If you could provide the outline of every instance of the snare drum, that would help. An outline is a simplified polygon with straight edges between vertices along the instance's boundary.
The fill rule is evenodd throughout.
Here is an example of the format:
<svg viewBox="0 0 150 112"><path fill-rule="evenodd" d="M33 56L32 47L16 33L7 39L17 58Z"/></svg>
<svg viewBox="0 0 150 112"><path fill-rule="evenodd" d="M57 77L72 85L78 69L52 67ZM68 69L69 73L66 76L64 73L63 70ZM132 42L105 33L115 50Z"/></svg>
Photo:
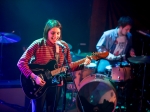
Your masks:
<svg viewBox="0 0 150 112"><path fill-rule="evenodd" d="M79 89L79 94L81 102L85 112L112 112L114 111L117 104L117 96L115 87L111 81L104 75L100 74L93 74L92 76L88 76L81 81ZM82 111L81 105L78 98L77 96L76 104L78 108L79 112L83 112Z"/></svg>
<svg viewBox="0 0 150 112"><path fill-rule="evenodd" d="M80 83L85 77L90 76L94 74L96 70L96 64L94 63L90 63L90 64L86 66L83 70L80 70L73 72L72 73L74 77L74 79L77 89L79 88L80 84Z"/></svg>

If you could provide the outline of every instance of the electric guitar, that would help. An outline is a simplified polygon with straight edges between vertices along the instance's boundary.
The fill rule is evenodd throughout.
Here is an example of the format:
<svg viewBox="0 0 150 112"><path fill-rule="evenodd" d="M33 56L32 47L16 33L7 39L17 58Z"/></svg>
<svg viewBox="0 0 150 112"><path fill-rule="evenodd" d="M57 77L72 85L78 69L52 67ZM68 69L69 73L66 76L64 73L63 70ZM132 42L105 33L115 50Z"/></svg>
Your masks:
<svg viewBox="0 0 150 112"><path fill-rule="evenodd" d="M29 68L33 71L32 72L40 77L45 81L46 81L46 84L43 86L41 86L37 85L35 81L30 77L26 78L24 74L21 74L20 79L23 90L26 96L31 99L37 99L42 96L45 91L46 91L48 87L57 86L58 84L59 83L55 80L56 76L59 76L59 73L65 72L66 71L66 67L64 66L60 68L56 69L55 70L56 61L54 60L52 60L45 65L33 64L29 64ZM90 55L89 57L94 60L98 60L102 58L104 58L108 56L109 52L94 52L96 53L92 53L91 57ZM70 68L72 68L81 64L84 63L84 62L86 58L84 58L82 59L77 61L70 64Z"/></svg>

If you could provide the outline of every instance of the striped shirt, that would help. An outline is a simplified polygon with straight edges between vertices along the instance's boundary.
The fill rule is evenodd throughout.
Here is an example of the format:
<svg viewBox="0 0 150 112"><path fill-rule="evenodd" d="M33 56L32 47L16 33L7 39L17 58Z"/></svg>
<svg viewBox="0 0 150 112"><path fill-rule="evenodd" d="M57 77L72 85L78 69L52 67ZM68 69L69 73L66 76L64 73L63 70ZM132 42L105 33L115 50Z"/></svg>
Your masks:
<svg viewBox="0 0 150 112"><path fill-rule="evenodd" d="M21 57L18 62L17 65L21 72L27 77L29 77L30 76L32 72L29 67L28 65L29 63L36 64L44 65L48 63L51 60L55 60L56 58L55 59L56 48L55 44L50 43L52 42L47 41L42 38L41 38L39 39L38 39L34 41L33 42L26 50ZM64 52L66 56L66 58L69 64L72 62L72 61L69 48L67 43L65 41L61 41L62 45L63 43L65 47L66 45L66 49L64 49ZM62 64L65 64L64 59L64 55L62 51L62 49L63 48L59 47L59 51L58 55L59 55L58 63L57 64L59 68ZM71 70L71 71L75 71L78 70L83 69L83 66L74 66Z"/></svg>

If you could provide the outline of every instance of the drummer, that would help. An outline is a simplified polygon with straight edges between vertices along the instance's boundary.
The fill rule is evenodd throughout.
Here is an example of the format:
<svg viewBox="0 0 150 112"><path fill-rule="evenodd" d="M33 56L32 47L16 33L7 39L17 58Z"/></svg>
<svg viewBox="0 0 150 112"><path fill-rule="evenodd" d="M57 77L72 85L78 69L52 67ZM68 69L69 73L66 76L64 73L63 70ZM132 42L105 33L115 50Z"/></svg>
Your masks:
<svg viewBox="0 0 150 112"><path fill-rule="evenodd" d="M96 48L98 52L109 51L109 53L108 57L105 58L107 59L102 59L98 62L97 67L97 72L100 73L104 73L106 68L106 66L111 65L115 66L114 65L118 62L123 61L129 56L134 57L135 55L134 49L132 47L132 33L131 35L130 30L132 26L133 22L131 18L127 16L125 17L121 17L118 22L118 26L114 29L109 30L104 32L100 39L99 40L96 46Z"/></svg>
<svg viewBox="0 0 150 112"><path fill-rule="evenodd" d="M133 22L131 18L127 16L123 16L125 17L120 17L119 21L118 22L118 26L114 29L109 30L104 32L100 39L99 40L96 46L96 48L98 52L109 51L109 55L104 59L99 60L97 64L97 72L100 73L105 73L106 67L109 65L113 66L118 63L116 62L121 62L125 60L129 57L134 57L135 55L134 49L132 47L132 36L130 32L131 28L133 24ZM129 110L130 100L129 102L131 95L130 97L130 93L128 92L129 94L125 97L127 97L126 102L127 110ZM131 88L128 88L129 92ZM130 85L129 87L131 87ZM132 86L132 83L131 84Z"/></svg>

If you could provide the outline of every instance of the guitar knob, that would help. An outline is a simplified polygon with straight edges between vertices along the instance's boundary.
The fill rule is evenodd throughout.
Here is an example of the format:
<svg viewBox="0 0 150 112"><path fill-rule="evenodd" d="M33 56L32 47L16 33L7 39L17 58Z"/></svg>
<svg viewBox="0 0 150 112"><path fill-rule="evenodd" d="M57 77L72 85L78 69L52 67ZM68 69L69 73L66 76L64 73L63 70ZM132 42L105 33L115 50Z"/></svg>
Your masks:
<svg viewBox="0 0 150 112"><path fill-rule="evenodd" d="M30 92L30 94L33 94L33 92Z"/></svg>
<svg viewBox="0 0 150 112"><path fill-rule="evenodd" d="M36 88L32 89L35 91L36 91Z"/></svg>

